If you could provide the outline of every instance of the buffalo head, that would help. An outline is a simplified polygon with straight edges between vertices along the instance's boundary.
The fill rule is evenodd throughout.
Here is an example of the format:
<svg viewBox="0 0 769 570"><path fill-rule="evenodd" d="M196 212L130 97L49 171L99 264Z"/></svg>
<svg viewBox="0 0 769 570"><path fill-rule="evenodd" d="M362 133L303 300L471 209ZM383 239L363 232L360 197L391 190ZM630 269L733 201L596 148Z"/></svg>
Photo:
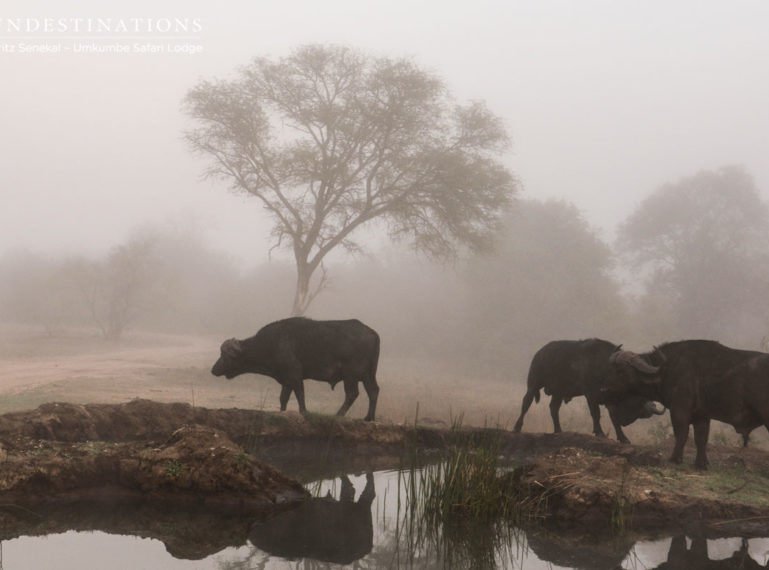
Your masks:
<svg viewBox="0 0 769 570"><path fill-rule="evenodd" d="M231 338L222 343L220 351L221 353L219 358L213 366L211 371L214 376L225 376L228 380L233 378L242 372L242 359L243 349L241 341Z"/></svg>
<svg viewBox="0 0 769 570"><path fill-rule="evenodd" d="M618 350L611 354L609 358L610 365L606 377L605 384L601 392L607 401L616 401L630 394L645 395L648 389L658 385L661 381L660 371L661 367L654 365L648 360L648 356L643 356L627 350ZM660 359L665 359L660 351ZM656 348L654 352L659 352Z"/></svg>

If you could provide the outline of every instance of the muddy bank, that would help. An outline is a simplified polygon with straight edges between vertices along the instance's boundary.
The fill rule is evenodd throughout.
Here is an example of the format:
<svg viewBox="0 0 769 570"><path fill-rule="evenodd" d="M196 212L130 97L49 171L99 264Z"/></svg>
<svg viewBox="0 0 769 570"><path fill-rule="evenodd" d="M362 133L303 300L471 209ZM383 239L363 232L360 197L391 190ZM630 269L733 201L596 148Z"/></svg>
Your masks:
<svg viewBox="0 0 769 570"><path fill-rule="evenodd" d="M223 432L207 426L189 425L177 429L164 441L113 442L99 441L68 442L17 436L3 440L0 465L0 497L4 502L21 504L65 501L84 497L127 500L138 498L225 508L264 509L300 502L308 495L299 483L249 455Z"/></svg>
<svg viewBox="0 0 769 570"><path fill-rule="evenodd" d="M29 411L7 413L0 416L0 442L11 442L18 437L65 442L98 441L116 442L161 440L167 438L182 425L205 425L226 433L230 439L241 445L250 444L266 449L280 448L288 451L295 443L329 442L362 452L400 449L406 440L415 442L421 446L441 445L442 433L436 430L367 422L312 414L305 418L294 412L275 413L241 409L211 409L178 403L168 404L141 399L122 404L92 404L48 403Z"/></svg>
<svg viewBox="0 0 769 570"><path fill-rule="evenodd" d="M181 404L163 404L145 400L137 400L124 404L45 404L34 410L0 415L0 499L7 502L32 503L65 501L86 497L131 499L151 497L158 501L214 505L223 507L268 508L302 501L307 495L299 483L252 454L277 464L299 458L299 463L310 464L308 453L321 454L341 475L353 460L366 463L365 470L395 466L405 445L441 448L444 435L434 431L315 416L304 418L296 413L279 414L237 409L214 410ZM306 473L307 481L314 476Z"/></svg>
<svg viewBox="0 0 769 570"><path fill-rule="evenodd" d="M212 409L139 400L123 404L47 404L31 411L0 415L0 498L7 502L70 501L92 495L152 497L178 504L253 507L276 506L302 501L305 495L300 485L279 471L304 481L356 471L398 468L417 453L422 457L440 453L456 440L457 431L409 425L395 425L311 415L305 418L295 413L274 413L236 409ZM706 473L694 471L689 464L671 466L666 463L667 447L633 446L585 434L515 434L501 430L467 429L460 432L480 444L492 440L500 453L522 465L512 474L526 492L546 499L546 520L565 526L609 524L618 528L651 529L699 526L709 532L769 535L769 454L759 450L710 446L712 469ZM322 473L312 471L321 464Z"/></svg>
<svg viewBox="0 0 769 570"><path fill-rule="evenodd" d="M514 471L519 483L529 494L543 499L545 520L564 529L579 526L608 526L614 531L660 532L685 531L707 536L769 536L769 457L761 450L716 449L712 455L719 458L708 472L695 471L690 465L671 465L660 458L667 455L666 450L645 456L651 461L639 461L644 455L628 454L603 455L587 447L568 447L533 459Z"/></svg>

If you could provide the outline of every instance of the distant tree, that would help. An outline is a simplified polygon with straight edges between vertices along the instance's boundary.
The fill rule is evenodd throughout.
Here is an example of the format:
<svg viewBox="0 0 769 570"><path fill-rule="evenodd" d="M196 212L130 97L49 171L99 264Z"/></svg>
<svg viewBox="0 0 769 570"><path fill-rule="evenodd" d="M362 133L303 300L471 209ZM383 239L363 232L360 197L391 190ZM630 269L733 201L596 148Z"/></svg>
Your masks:
<svg viewBox="0 0 769 570"><path fill-rule="evenodd" d="M26 323L43 325L48 334L56 334L72 315L77 298L66 279L64 268L66 264L46 256L25 251L6 252L0 259L0 318Z"/></svg>
<svg viewBox="0 0 769 570"><path fill-rule="evenodd" d="M460 245L478 249L488 246L500 216L516 190L515 178L496 158L507 147L508 137L500 119L490 113L481 102L460 107L452 102L441 79L409 61L367 56L346 47L312 45L299 48L289 56L275 61L260 57L241 70L236 80L203 81L188 92L183 106L198 126L186 134L192 149L212 159L207 175L228 181L233 189L256 196L273 219L274 246L291 247L297 271L292 313L302 315L326 282L325 257L338 246L352 252L362 248L355 231L379 220L393 238L409 238L415 248L434 256L451 256Z"/></svg>
<svg viewBox="0 0 769 570"><path fill-rule="evenodd" d="M714 171L703 171L674 183L664 185L647 197L619 228L617 246L637 275L646 276L646 294L668 299L674 311L678 333L682 335L698 335L722 338L727 329L733 329L766 310L767 262L769 258L769 208L761 198L753 180L742 167L725 167Z"/></svg>
<svg viewBox="0 0 769 570"><path fill-rule="evenodd" d="M479 344L470 348L493 358L527 361L536 349L549 340L584 338L598 336L620 342L624 308L617 284L611 275L613 261L611 249L589 225L574 205L564 201L521 200L504 220L506 227L493 254L479 255L470 260L463 274L467 290L465 338L476 339Z"/></svg>
<svg viewBox="0 0 769 570"><path fill-rule="evenodd" d="M93 261L81 260L78 264L70 269L79 285L80 291L93 321L100 329L105 339L118 340L129 326L133 324L139 316L150 310L155 296L154 287L157 282L158 260L151 254L155 243L150 239L134 239L123 245L114 248L103 261Z"/></svg>

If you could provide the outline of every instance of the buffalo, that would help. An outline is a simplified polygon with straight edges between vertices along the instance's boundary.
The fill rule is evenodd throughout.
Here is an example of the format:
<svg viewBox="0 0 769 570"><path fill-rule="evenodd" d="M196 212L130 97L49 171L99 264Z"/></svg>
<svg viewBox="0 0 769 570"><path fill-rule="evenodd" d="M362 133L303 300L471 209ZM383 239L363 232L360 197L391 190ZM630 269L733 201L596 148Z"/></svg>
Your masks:
<svg viewBox="0 0 769 570"><path fill-rule="evenodd" d="M281 383L280 405L281 411L285 411L292 391L296 396L300 412L306 414L303 379L310 379L327 382L333 389L340 380L344 383L345 399L337 414L341 416L345 414L359 395L358 383L362 382L370 401L365 421L374 421L379 388L376 379L376 374L380 349L380 337L374 330L357 320L318 321L300 317L294 317L267 324L253 336L244 340L228 339L221 346L221 354L211 370L212 374L230 379L245 373L255 373L269 376Z"/></svg>
<svg viewBox="0 0 769 570"><path fill-rule="evenodd" d="M714 419L732 425L746 442L749 432L762 425L769 427L769 355L764 353L730 348L712 340L686 340L664 344L645 354L638 354L628 351L618 351L610 357L610 368L603 391L607 401L616 401L634 395L661 403L670 410L675 443L670 460L675 463L681 463L690 425L693 425L696 448L695 466L699 469L706 469L708 465L706 450L709 435L710 421Z"/></svg>
<svg viewBox="0 0 769 570"><path fill-rule="evenodd" d="M522 400L521 413L514 427L514 432L520 432L523 424L523 419L533 400L539 402L541 389L551 396L550 409L555 433L561 433L559 410L562 402L568 403L573 397L585 395L593 422L593 434L600 436L604 436L600 423L600 396L605 376L609 369L609 356L622 347L608 341L594 338L585 340L562 340L550 342L537 351L532 360L529 370L527 382L527 391ZM644 398L629 398L606 405L619 442L630 443L621 428L638 419L663 414L664 410L658 411L653 403Z"/></svg>

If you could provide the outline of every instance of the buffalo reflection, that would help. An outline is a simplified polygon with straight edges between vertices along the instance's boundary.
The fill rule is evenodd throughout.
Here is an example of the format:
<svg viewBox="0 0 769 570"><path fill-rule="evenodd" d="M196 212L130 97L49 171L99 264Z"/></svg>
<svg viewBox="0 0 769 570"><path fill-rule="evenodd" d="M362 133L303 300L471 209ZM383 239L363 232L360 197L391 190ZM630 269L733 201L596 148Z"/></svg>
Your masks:
<svg viewBox="0 0 769 570"><path fill-rule="evenodd" d="M717 560L711 560L708 555L707 539L703 537L697 537L692 540L691 548L687 548L686 536L681 535L673 538L668 553L667 561L657 566L655 570L692 570L696 569L719 570L756 570L769 568L769 564L761 565L752 558L748 551L748 541L744 537L741 541L741 546L728 558Z"/></svg>
<svg viewBox="0 0 769 570"><path fill-rule="evenodd" d="M560 566L577 570L589 569L594 570L610 570L621 569L620 565L627 556L633 545L633 539L628 537L614 537L599 535L562 533L555 531L549 531L543 528L533 528L526 531L526 540L528 547L541 560Z"/></svg>
<svg viewBox="0 0 769 570"><path fill-rule="evenodd" d="M349 564L369 554L373 547L373 526L371 508L375 495L373 472L366 473L366 485L358 500L354 502L355 488L347 476L341 478L342 484L339 501L330 496L309 499L294 509L282 513L253 527L249 539L256 547L272 555L290 559L306 558L338 564Z"/></svg>

